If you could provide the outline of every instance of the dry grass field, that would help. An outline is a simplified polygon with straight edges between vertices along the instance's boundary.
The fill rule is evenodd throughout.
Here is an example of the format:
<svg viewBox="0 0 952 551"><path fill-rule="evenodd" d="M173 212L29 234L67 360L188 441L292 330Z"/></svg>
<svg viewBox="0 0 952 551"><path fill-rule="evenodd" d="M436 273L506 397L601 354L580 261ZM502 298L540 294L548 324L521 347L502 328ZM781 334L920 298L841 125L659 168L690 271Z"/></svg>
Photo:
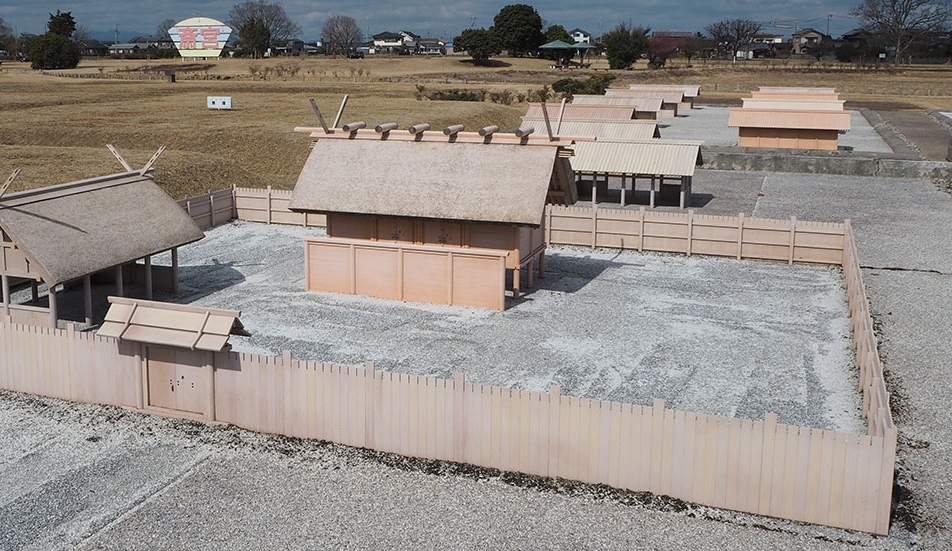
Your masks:
<svg viewBox="0 0 952 551"><path fill-rule="evenodd" d="M142 166L161 145L169 148L155 166L157 179L175 199L231 185L292 187L307 155L309 139L292 128L319 125L307 99L315 98L331 123L344 93L351 96L341 122L364 120L370 125L394 121L404 127L425 121L437 128L460 122L472 130L492 123L504 128L515 126L526 105L418 100L419 86L427 91L456 89L511 90L516 97L565 77L581 78L608 73L606 61L597 59L591 70L553 71L546 60L503 58L492 67L474 67L466 58L398 57L359 60L325 59L220 60L186 65L179 61L85 60L79 68L53 76L31 71L26 64L4 62L0 76L0 179L19 166L23 170L12 189L17 190L84 178L122 170L104 145L111 142L133 165ZM630 71L612 71L616 87L638 82L676 82L702 85L702 101L721 104L736 102L759 85L833 86L852 107L867 106L882 110L952 109L952 66L933 66L864 68L837 64L819 65L780 60L731 63L696 60L691 68L680 62L664 70L652 71L640 66ZM206 109L208 95L232 96L233 110L222 111ZM168 70L176 70L176 83L168 82Z"/></svg>

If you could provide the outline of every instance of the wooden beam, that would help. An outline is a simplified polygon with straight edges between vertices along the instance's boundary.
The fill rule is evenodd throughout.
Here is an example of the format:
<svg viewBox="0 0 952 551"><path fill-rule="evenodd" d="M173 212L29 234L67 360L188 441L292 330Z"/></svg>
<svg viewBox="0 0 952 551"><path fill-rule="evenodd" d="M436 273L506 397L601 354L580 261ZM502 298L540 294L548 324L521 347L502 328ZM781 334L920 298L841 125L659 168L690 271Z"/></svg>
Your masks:
<svg viewBox="0 0 952 551"><path fill-rule="evenodd" d="M549 139L550 141L554 141L554 136L550 120L547 111L546 106L544 102L542 102L542 109L543 117ZM564 103L564 97L563 100Z"/></svg>
<svg viewBox="0 0 952 551"><path fill-rule="evenodd" d="M0 189L0 197L4 196L3 195L12 184L21 172L21 168L15 168L11 174Z"/></svg>
<svg viewBox="0 0 952 551"><path fill-rule="evenodd" d="M112 144L106 144L107 149L114 155L121 165L125 170L130 172L134 170L130 164L126 161Z"/></svg>
<svg viewBox="0 0 952 551"><path fill-rule="evenodd" d="M310 133L311 138L320 139L330 138L335 139L359 139L397 141L415 141L469 143L562 146L584 141L588 142L597 140L594 136L557 136L551 141L545 135L526 135L520 137L512 133L496 132L488 136L480 136L478 132L461 132L448 136L441 131L420 131L416 134L410 131L419 129L415 127L405 131L398 130L390 132L385 136L377 133L372 129L359 129L355 132L332 132L328 134L324 134L321 128L305 127L296 127L294 131Z"/></svg>
<svg viewBox="0 0 952 551"><path fill-rule="evenodd" d="M329 133L330 131L315 100L312 97L309 101L318 118L319 122L325 133Z"/></svg>
<svg viewBox="0 0 952 551"><path fill-rule="evenodd" d="M333 128L337 128L339 124L348 100L350 96L345 94L343 98L338 112L333 125Z"/></svg>
<svg viewBox="0 0 952 551"><path fill-rule="evenodd" d="M140 175L145 175L152 166L166 149L166 146L161 146L153 155L149 161L143 167L139 172Z"/></svg>

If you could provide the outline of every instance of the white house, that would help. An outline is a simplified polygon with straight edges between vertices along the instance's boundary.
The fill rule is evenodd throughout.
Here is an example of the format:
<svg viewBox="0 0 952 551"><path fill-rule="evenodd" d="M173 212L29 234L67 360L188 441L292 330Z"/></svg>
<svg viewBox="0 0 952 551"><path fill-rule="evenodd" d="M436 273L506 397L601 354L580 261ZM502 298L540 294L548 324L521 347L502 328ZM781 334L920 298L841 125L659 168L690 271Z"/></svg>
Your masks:
<svg viewBox="0 0 952 551"><path fill-rule="evenodd" d="M575 43L582 43L582 42L591 44L591 34L579 28L575 28L568 32L573 39Z"/></svg>

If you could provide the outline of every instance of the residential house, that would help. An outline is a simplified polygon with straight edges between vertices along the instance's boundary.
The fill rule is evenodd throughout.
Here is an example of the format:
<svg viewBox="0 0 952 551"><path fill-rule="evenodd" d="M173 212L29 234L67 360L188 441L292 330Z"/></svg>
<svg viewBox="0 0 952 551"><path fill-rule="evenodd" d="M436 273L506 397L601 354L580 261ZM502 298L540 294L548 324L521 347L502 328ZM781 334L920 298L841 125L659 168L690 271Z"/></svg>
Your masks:
<svg viewBox="0 0 952 551"><path fill-rule="evenodd" d="M137 45L141 51L148 48L165 49L172 49L174 44L171 38L167 36L137 36L130 41L130 43Z"/></svg>
<svg viewBox="0 0 952 551"><path fill-rule="evenodd" d="M109 55L109 46L98 40L92 39L84 39L77 42L80 49L81 55L84 57L103 57Z"/></svg>
<svg viewBox="0 0 952 551"><path fill-rule="evenodd" d="M109 55L116 57L123 57L136 54L143 49L140 45L132 43L117 43L112 45L108 49Z"/></svg>
<svg viewBox="0 0 952 551"><path fill-rule="evenodd" d="M420 36L408 31L403 31L396 33L386 31L372 36L375 50L378 53L388 53L407 54L415 52L418 48L421 38Z"/></svg>
<svg viewBox="0 0 952 551"><path fill-rule="evenodd" d="M816 30L811 28L806 28L793 33L791 53L797 55L814 55L818 48L828 48L832 53L833 45L833 41L832 37Z"/></svg>
<svg viewBox="0 0 952 551"><path fill-rule="evenodd" d="M422 38L419 43L416 53L420 55L446 55L446 45L445 41L439 38Z"/></svg>
<svg viewBox="0 0 952 551"><path fill-rule="evenodd" d="M574 39L574 43L592 43L592 37L590 33L579 28L576 28L568 31L569 35Z"/></svg>

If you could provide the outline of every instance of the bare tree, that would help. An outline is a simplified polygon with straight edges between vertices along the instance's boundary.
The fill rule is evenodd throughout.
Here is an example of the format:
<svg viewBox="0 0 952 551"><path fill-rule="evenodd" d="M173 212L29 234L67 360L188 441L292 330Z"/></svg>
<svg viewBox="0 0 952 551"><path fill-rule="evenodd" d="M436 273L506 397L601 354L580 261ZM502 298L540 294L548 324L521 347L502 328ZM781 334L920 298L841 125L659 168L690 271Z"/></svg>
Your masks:
<svg viewBox="0 0 952 551"><path fill-rule="evenodd" d="M931 34L945 31L952 16L952 4L947 0L865 0L852 9L849 14L862 19L866 29L879 35L895 48L895 57L894 61L897 65L904 52L915 42Z"/></svg>
<svg viewBox="0 0 952 551"><path fill-rule="evenodd" d="M79 24L76 28L72 34L71 39L72 37L73 42L78 43L86 41L92 39L90 27L84 24Z"/></svg>
<svg viewBox="0 0 952 551"><path fill-rule="evenodd" d="M356 22L352 17L341 15L336 15L329 18L325 23L322 29L322 37L328 53L332 55L345 55L361 41L362 34Z"/></svg>
<svg viewBox="0 0 952 551"><path fill-rule="evenodd" d="M754 38L761 30L761 25L754 21L743 19L732 18L720 20L707 26L705 30L714 41L719 51L724 48L731 53L732 58L736 59L737 52L751 44Z"/></svg>
<svg viewBox="0 0 952 551"><path fill-rule="evenodd" d="M262 0L253 1L249 0L235 5L229 13L227 24L234 30L239 31L239 36L243 41L245 37L240 36L241 29L245 28L248 23L252 21L265 26L272 41L277 42L285 42L290 39L294 38L302 33L301 28L288 17L281 3L268 3Z"/></svg>
<svg viewBox="0 0 952 551"><path fill-rule="evenodd" d="M171 35L169 33L169 29L176 25L177 21L173 19L169 18L162 21L158 26L156 30L156 36L162 38L171 39Z"/></svg>

